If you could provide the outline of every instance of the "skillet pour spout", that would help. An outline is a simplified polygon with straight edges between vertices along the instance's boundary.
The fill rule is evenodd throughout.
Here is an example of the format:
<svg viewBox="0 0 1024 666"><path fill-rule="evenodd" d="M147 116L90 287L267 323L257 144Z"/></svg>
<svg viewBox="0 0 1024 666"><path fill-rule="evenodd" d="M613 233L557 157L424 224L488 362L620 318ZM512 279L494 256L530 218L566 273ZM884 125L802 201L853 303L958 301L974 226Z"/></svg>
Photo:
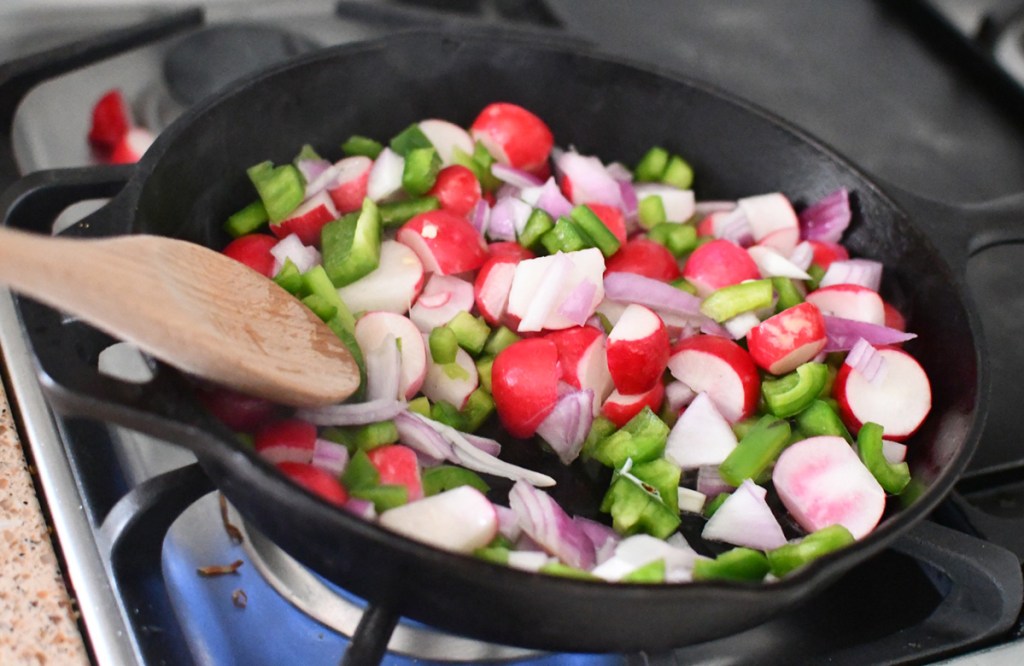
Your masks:
<svg viewBox="0 0 1024 666"><path fill-rule="evenodd" d="M614 585L532 574L436 550L386 531L326 505L284 479L202 410L184 378L162 365L151 385L129 386L95 375L95 358L110 339L30 301L20 301L20 313L38 359L43 384L55 408L135 428L193 449L207 474L250 524L318 573L376 605L450 631L495 642L539 649L596 652L668 649L728 635L757 624L811 597L922 519L952 487L976 445L983 419L986 375L978 323L964 293L962 267L945 261L953 254L930 239L936 223L899 206L870 178L822 143L764 111L684 76L603 56L535 36L414 31L311 53L249 78L190 110L160 136L111 203L71 231L84 236L142 233L169 235L220 249L227 242L221 223L253 199L245 168L262 161L288 162L305 142L330 159L339 157L339 144L354 133L386 139L422 118L442 118L466 127L484 105L504 100L529 108L549 124L560 145L630 164L655 144L685 155L697 174L695 188L701 199L734 199L754 193L782 191L800 207L844 186L853 194L854 220L846 240L853 253L883 262L886 274L883 295L906 315L909 328L920 336L906 347L922 362L933 384L933 412L908 447L914 489L889 505L884 521L874 533L780 581L768 584ZM8 224L28 227L48 210L50 200L90 196L98 187L112 188L111 179L80 172L40 174L21 182L5 198Z"/></svg>

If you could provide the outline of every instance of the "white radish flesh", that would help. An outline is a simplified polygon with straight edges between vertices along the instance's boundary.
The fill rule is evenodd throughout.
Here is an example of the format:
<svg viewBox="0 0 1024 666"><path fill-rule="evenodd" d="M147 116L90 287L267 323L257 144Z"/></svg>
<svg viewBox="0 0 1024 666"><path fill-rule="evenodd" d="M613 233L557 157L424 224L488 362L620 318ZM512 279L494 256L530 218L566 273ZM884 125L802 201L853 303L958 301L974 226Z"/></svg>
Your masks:
<svg viewBox="0 0 1024 666"><path fill-rule="evenodd" d="M474 304L474 290L472 284L458 277L433 274L424 287L420 297L410 310L409 317L422 332L428 333L435 328L446 324L461 311L471 311Z"/></svg>
<svg viewBox="0 0 1024 666"><path fill-rule="evenodd" d="M841 408L861 424L871 422L881 425L886 437L895 440L901 440L911 435L922 423L931 410L931 396L930 383L927 375L916 360L904 351L896 349L878 349L877 354L885 361L885 375L871 381L858 371L843 372L846 381L837 381L836 392Z"/></svg>
<svg viewBox="0 0 1024 666"><path fill-rule="evenodd" d="M381 245L380 262L378 268L353 283L338 289L339 296L352 312L377 311L386 311L405 315L423 287L424 273L422 263L414 252L404 244L391 240L384 240Z"/></svg>

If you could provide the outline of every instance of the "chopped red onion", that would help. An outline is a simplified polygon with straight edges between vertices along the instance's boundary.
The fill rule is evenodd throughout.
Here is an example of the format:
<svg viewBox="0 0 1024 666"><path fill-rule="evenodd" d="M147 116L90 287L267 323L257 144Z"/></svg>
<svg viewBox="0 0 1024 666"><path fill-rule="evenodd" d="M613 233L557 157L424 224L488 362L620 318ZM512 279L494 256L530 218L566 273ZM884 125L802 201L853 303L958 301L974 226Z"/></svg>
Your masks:
<svg viewBox="0 0 1024 666"><path fill-rule="evenodd" d="M521 534L521 529L519 525L517 514L509 508L504 506L495 504L494 506L498 520L498 527L499 533L513 543L517 541Z"/></svg>
<svg viewBox="0 0 1024 666"><path fill-rule="evenodd" d="M701 299L664 282L633 273L613 272L607 274L604 279L605 298L622 303L637 303L657 311L697 318L706 318L700 312Z"/></svg>
<svg viewBox="0 0 1024 666"><path fill-rule="evenodd" d="M814 251L813 247L808 241L802 241L798 243L789 257L789 261L801 270L806 271L810 266L813 261Z"/></svg>
<svg viewBox="0 0 1024 666"><path fill-rule="evenodd" d="M785 535L767 503L765 489L747 479L732 493L707 522L701 536L707 540L718 541L760 550L769 550L780 547L786 543Z"/></svg>
<svg viewBox="0 0 1024 666"><path fill-rule="evenodd" d="M665 457L683 469L690 469L708 465L717 465L724 461L737 446L737 438L729 423L721 414L707 393L701 392L693 401L676 422L670 431L667 439L664 453Z"/></svg>
<svg viewBox="0 0 1024 666"><path fill-rule="evenodd" d="M567 151L559 156L555 163L557 168L571 183L572 202L576 204L597 203L621 208L622 203L619 183L609 173L599 158L591 156L584 156L574 151Z"/></svg>
<svg viewBox="0 0 1024 666"><path fill-rule="evenodd" d="M697 394L687 385L681 381L675 380L666 385L665 390L665 400L669 410L677 413L682 409L688 405L695 399Z"/></svg>
<svg viewBox="0 0 1024 666"><path fill-rule="evenodd" d="M317 264L321 263L321 253L314 247L304 245L297 235L293 233L278 241L269 251L275 260L273 271L275 275L279 272L284 265L286 259L291 260L300 273L304 273Z"/></svg>
<svg viewBox="0 0 1024 666"><path fill-rule="evenodd" d="M661 560L665 562L665 580L670 583L689 582L692 578L692 568L698 554L681 538L676 540L675 535L668 540L662 540L646 534L639 534L624 538L618 543L612 556L592 570L592 574L609 581L618 581L631 572L654 561Z"/></svg>
<svg viewBox="0 0 1024 666"><path fill-rule="evenodd" d="M471 212L470 221L474 228L483 236L487 231L491 210L489 205L486 200L480 199L475 205Z"/></svg>
<svg viewBox="0 0 1024 666"><path fill-rule="evenodd" d="M538 186L543 182L536 176L529 172L496 162L491 165L491 172L494 177L508 184L520 189Z"/></svg>
<svg viewBox="0 0 1024 666"><path fill-rule="evenodd" d="M573 206L564 196L553 177L551 177L540 186L525 188L520 192L519 198L532 206L545 211L555 219L570 214Z"/></svg>
<svg viewBox="0 0 1024 666"><path fill-rule="evenodd" d="M713 234L717 238L731 241L745 248L754 242L754 238L750 223L745 211L742 207L737 207L721 217L716 217L713 224Z"/></svg>
<svg viewBox="0 0 1024 666"><path fill-rule="evenodd" d="M521 188L511 185L507 183L503 183L495 190L494 195L495 200L507 198L521 198Z"/></svg>
<svg viewBox="0 0 1024 666"><path fill-rule="evenodd" d="M402 177L405 162L403 157L386 146L376 158L368 176L367 189L367 195L372 201L379 202L385 200L402 190Z"/></svg>
<svg viewBox="0 0 1024 666"><path fill-rule="evenodd" d="M502 448L501 443L493 439L469 433L462 433L463 437L471 444L486 454L496 457L500 455Z"/></svg>
<svg viewBox="0 0 1024 666"><path fill-rule="evenodd" d="M601 564L614 554L614 549L621 539L620 535L609 526L599 522L579 516L574 516L573 521L577 524L594 546L597 564Z"/></svg>
<svg viewBox="0 0 1024 666"><path fill-rule="evenodd" d="M801 229L801 239L838 243L852 218L849 200L849 193L845 187L833 192L807 208L798 215Z"/></svg>
<svg viewBox="0 0 1024 666"><path fill-rule="evenodd" d="M360 425L393 419L399 414L406 410L406 403L392 398L387 398L359 403L342 404L313 408L299 409L296 414L297 418L308 421L316 425L335 425L339 426L354 425Z"/></svg>
<svg viewBox="0 0 1024 666"><path fill-rule="evenodd" d="M866 259L850 259L848 260L836 260L831 263L819 283L820 287L825 287L838 284L852 284L862 286L876 292L879 290L882 278L883 266L880 262Z"/></svg>
<svg viewBox="0 0 1024 666"><path fill-rule="evenodd" d="M607 172L612 178L621 183L624 182L633 182L633 174L625 165L620 162L610 162L605 168Z"/></svg>
<svg viewBox="0 0 1024 666"><path fill-rule="evenodd" d="M431 293L422 293L416 302L422 306L430 309L442 307L450 301L453 293L449 291L438 291Z"/></svg>
<svg viewBox="0 0 1024 666"><path fill-rule="evenodd" d="M845 359L844 363L863 375L869 383L877 384L884 380L886 372L886 365L884 357L868 342L861 337L854 345Z"/></svg>
<svg viewBox="0 0 1024 666"><path fill-rule="evenodd" d="M698 470L696 488L697 491L712 499L723 493L730 493L735 489L722 479L719 473L717 465L703 465Z"/></svg>
<svg viewBox="0 0 1024 666"><path fill-rule="evenodd" d="M622 210L627 226L627 230L631 232L639 230L638 219L639 199L635 187L632 182L625 180L620 180L619 184L622 203Z"/></svg>
<svg viewBox="0 0 1024 666"><path fill-rule="evenodd" d="M518 327L518 332L534 332L542 330L550 317L559 304L559 299L566 281L572 275L574 263L562 252L558 252L553 257L543 276L539 288L534 295Z"/></svg>
<svg viewBox="0 0 1024 666"><path fill-rule="evenodd" d="M598 286L589 280L582 280L566 297L556 311L577 325L584 325L592 313L592 304Z"/></svg>
<svg viewBox="0 0 1024 666"><path fill-rule="evenodd" d="M454 460L454 455L451 444L439 433L434 429L408 412L404 412L399 414L393 419L399 435L400 441L416 451L421 461L425 459L429 465L435 465L444 460Z"/></svg>
<svg viewBox="0 0 1024 666"><path fill-rule="evenodd" d="M780 277L805 280L810 279L810 275L774 249L766 246L755 245L747 248L748 253L758 268L763 278Z"/></svg>
<svg viewBox="0 0 1024 666"><path fill-rule="evenodd" d="M565 394L558 399L554 408L537 428L537 432L553 449L563 464L568 465L578 457L593 421L594 401L594 392L589 389Z"/></svg>
<svg viewBox="0 0 1024 666"><path fill-rule="evenodd" d="M907 453L907 445L889 440L883 438L882 443L882 451L883 455L888 462L892 464L897 464L905 461Z"/></svg>
<svg viewBox="0 0 1024 666"><path fill-rule="evenodd" d="M395 336L389 334L373 348L363 350L367 377L366 394L367 400L389 399L398 398L401 381L401 354Z"/></svg>
<svg viewBox="0 0 1024 666"><path fill-rule="evenodd" d="M351 497L342 507L342 509L367 521L374 521L377 516L375 506L372 501Z"/></svg>
<svg viewBox="0 0 1024 666"><path fill-rule="evenodd" d="M325 470L335 476L339 476L344 472L349 460L349 454L348 450L345 446L329 440L318 438L315 441L311 464Z"/></svg>
<svg viewBox="0 0 1024 666"><path fill-rule="evenodd" d="M517 231L524 227L532 209L529 204L515 197L505 197L497 200L491 211L488 225L487 234L489 239L499 241L515 241L517 237Z"/></svg>
<svg viewBox="0 0 1024 666"><path fill-rule="evenodd" d="M303 177L306 184L305 198L308 198L324 189L329 181L329 178L321 178L331 169L332 165L328 160L322 159L301 159L296 161L295 165Z"/></svg>
<svg viewBox="0 0 1024 666"><path fill-rule="evenodd" d="M694 214L698 217L704 217L710 214L720 212L729 212L734 210L737 206L736 201L696 201Z"/></svg>
<svg viewBox="0 0 1024 666"><path fill-rule="evenodd" d="M854 344L861 338L875 346L885 346L901 343L916 338L916 334L904 332L888 327L827 315L823 315L827 339L823 352L847 351L853 348Z"/></svg>
<svg viewBox="0 0 1024 666"><path fill-rule="evenodd" d="M537 572L546 565L554 560L545 552L541 550L534 551L520 550L513 550L508 553L507 565L510 567L531 572Z"/></svg>
<svg viewBox="0 0 1024 666"><path fill-rule="evenodd" d="M545 551L557 557L565 564L585 570L591 569L596 561L596 554L594 545L580 526L546 493L537 489L525 482L519 481L513 487L509 494L510 508L517 514L522 530L543 547Z"/></svg>

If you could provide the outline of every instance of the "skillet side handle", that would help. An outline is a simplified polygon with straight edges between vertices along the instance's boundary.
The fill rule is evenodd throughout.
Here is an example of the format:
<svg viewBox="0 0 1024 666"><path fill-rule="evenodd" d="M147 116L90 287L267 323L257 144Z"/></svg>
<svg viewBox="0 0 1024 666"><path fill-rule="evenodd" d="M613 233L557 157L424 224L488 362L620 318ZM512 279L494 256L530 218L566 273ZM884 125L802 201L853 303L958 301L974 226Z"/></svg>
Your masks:
<svg viewBox="0 0 1024 666"><path fill-rule="evenodd" d="M1024 192L988 202L967 206L963 209L971 219L971 230L967 253L971 256L991 247L1000 245L1024 242Z"/></svg>

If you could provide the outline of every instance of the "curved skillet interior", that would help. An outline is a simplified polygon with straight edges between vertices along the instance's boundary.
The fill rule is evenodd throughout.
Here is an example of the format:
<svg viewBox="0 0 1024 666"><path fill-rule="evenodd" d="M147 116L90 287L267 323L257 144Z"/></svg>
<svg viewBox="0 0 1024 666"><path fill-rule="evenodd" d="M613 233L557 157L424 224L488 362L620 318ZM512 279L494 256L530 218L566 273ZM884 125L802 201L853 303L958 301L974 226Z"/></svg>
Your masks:
<svg viewBox="0 0 1024 666"><path fill-rule="evenodd" d="M559 145L632 165L651 145L660 144L687 157L694 168L699 199L729 199L781 189L800 207L844 185L854 193L855 224L848 243L856 254L884 261L886 296L902 309L919 339L906 346L922 361L933 383L933 414L911 444L910 461L916 487L908 507L892 506L884 527L859 544L775 585L610 586L527 574L435 551L387 533L327 507L276 476L247 453L199 455L206 469L248 520L306 564L359 595L436 626L500 642L547 649L590 651L654 650L711 639L754 625L817 591L924 515L951 486L973 448L980 414L978 348L960 291L928 240L865 177L824 148L781 122L700 85L566 50L553 43L488 35L472 37L412 32L372 43L322 51L250 80L188 113L158 139L126 194L135 200L134 232L176 236L219 248L227 242L220 228L226 217L255 198L244 169L267 158L279 163L290 161L304 142L328 158L340 157L339 144L354 132L385 140L414 121L435 116L467 126L486 103L502 100L525 105L550 124ZM587 494L586 480L576 476L565 486L579 484Z"/></svg>

